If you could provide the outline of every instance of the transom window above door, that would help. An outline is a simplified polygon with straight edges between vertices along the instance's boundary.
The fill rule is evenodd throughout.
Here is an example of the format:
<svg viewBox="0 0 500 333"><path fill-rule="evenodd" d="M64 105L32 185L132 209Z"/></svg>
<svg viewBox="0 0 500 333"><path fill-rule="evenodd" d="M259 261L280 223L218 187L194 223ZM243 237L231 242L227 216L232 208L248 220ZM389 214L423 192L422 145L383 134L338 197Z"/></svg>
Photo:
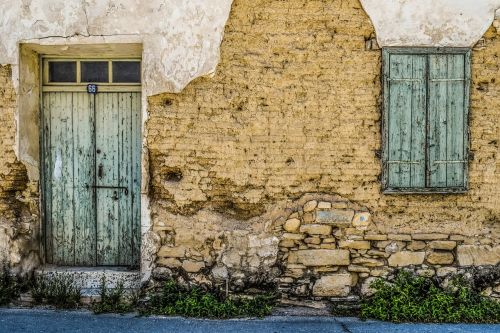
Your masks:
<svg viewBox="0 0 500 333"><path fill-rule="evenodd" d="M141 83L141 64L140 59L115 59L111 60L103 59L80 59L76 60L58 59L52 59L48 58L43 60L43 84L47 86L54 85L85 85L91 83L103 85L137 85Z"/></svg>

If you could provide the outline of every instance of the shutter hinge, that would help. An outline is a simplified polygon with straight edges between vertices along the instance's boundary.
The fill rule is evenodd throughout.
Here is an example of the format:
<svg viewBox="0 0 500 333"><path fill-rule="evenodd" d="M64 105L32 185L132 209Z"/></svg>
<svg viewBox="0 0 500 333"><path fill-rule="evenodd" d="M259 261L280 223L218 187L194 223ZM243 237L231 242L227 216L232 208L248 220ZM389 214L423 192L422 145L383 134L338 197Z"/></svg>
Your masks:
<svg viewBox="0 0 500 333"><path fill-rule="evenodd" d="M374 152L376 157L379 159L381 159L382 155L382 151L379 149L380 150L375 150Z"/></svg>

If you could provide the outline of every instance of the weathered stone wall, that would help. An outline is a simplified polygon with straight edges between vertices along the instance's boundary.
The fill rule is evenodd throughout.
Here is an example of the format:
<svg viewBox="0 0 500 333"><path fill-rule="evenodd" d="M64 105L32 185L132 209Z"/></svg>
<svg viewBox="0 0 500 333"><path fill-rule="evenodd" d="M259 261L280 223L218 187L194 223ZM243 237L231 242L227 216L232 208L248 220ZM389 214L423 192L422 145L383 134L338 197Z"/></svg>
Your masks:
<svg viewBox="0 0 500 333"><path fill-rule="evenodd" d="M391 274L395 268L411 264L422 274L446 274L470 265L498 265L500 258L499 237L500 208L499 103L500 36L493 26L474 50L471 120L471 148L475 158L470 164L470 191L466 194L440 195L383 195L380 186L381 163L378 154L381 147L381 53L373 41L373 25L357 0L327 1L261 1L234 1L221 50L221 62L214 78L197 79L180 94L163 94L149 98L148 145L150 152L150 191L153 228L159 234L156 276L178 272L184 279L223 284L226 279L234 290L260 284L275 284L290 297L358 294L370 277ZM308 199L320 202L325 207L333 206L345 219L343 226L318 220L319 207L311 215L303 206ZM370 223L366 226L353 226L360 214L368 214ZM294 231L282 231L290 219L298 219Z"/></svg>
<svg viewBox="0 0 500 333"><path fill-rule="evenodd" d="M38 189L36 183L29 182L25 166L18 161L14 152L15 140L15 121L16 97L12 82L11 66L0 66L0 176L0 263L5 261L10 263L16 272L28 272L36 266L39 262L38 252L39 248L38 237L39 232L38 205Z"/></svg>
<svg viewBox="0 0 500 333"><path fill-rule="evenodd" d="M261 0L251 1L235 0L221 50L221 62L214 77L197 79L181 93L156 95L148 99L149 120L146 125L150 180L148 184L152 222L151 238L157 242L146 247L155 261L154 278L163 278L172 274L182 279L243 290L253 287L277 287L289 297L322 297L355 295L367 290L368 279L392 274L397 267L412 267L421 274L445 275L472 266L499 266L500 186L499 126L500 94L500 39L497 20L474 49L471 121L471 149L475 157L470 163L470 191L466 194L440 195L383 195L380 186L381 54L374 41L374 28L357 0ZM25 166L17 161L14 151L16 97L12 86L10 66L0 67L0 140L0 253L20 270L27 271L38 263L39 233L38 184L28 181Z"/></svg>

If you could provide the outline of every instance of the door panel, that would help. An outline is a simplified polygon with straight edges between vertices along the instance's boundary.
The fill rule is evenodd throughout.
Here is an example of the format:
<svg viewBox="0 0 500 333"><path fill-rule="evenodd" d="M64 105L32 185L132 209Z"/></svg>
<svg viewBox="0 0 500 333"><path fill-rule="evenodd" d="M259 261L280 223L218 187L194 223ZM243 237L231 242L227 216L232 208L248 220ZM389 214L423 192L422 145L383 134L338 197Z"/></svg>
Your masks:
<svg viewBox="0 0 500 333"><path fill-rule="evenodd" d="M133 150L135 146L134 142L141 140L132 130L132 120L134 115L139 113L137 100L141 99L139 93L108 93L96 95L96 158L97 176L96 180L97 190L97 231L98 265L131 265L137 258L137 249L138 243L133 242L134 227L138 226L133 224L134 210L140 208L133 204Z"/></svg>
<svg viewBox="0 0 500 333"><path fill-rule="evenodd" d="M140 100L140 93L106 93L91 95L84 92L45 92L43 98L43 178L47 262L60 265L82 265L86 266L105 265L138 265L140 237L140 149L141 145Z"/></svg>
<svg viewBox="0 0 500 333"><path fill-rule="evenodd" d="M86 127L88 134L92 111L89 98L85 93L71 93L53 92L44 94L44 109L45 128L44 139L45 147L44 151L45 207L46 229L48 234L47 245L48 258L52 263L60 265L73 265L78 262L75 251L86 253L90 252L81 241L76 241L76 236L83 237L82 233L92 238L92 230L88 228L93 219L85 203L93 201L91 191L87 186L93 182L89 169L85 168L85 164L90 158L91 151L93 150L91 140L81 138L78 131L82 131L83 137ZM94 264L86 257L87 264Z"/></svg>

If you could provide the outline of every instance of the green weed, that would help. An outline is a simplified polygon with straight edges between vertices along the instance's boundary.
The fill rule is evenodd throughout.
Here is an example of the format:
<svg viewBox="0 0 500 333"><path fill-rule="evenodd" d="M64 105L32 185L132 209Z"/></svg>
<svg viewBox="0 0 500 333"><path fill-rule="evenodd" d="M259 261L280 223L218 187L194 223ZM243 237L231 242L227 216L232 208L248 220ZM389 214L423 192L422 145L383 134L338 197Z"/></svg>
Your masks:
<svg viewBox="0 0 500 333"><path fill-rule="evenodd" d="M79 288L75 286L72 276L55 274L50 276L39 276L35 278L31 289L31 293L35 303L40 304L52 305L58 308L74 308L80 305L81 292Z"/></svg>
<svg viewBox="0 0 500 333"><path fill-rule="evenodd" d="M132 295L128 297L125 294L124 286L122 281L118 281L116 288L106 288L106 280L104 275L101 280L100 291L100 295L101 301L93 304L92 307L93 312L97 314L108 313L124 313L133 311L135 307L137 302L137 298Z"/></svg>
<svg viewBox="0 0 500 333"><path fill-rule="evenodd" d="M376 292L361 303L361 317L396 322L445 322L456 323L460 322L475 323L500 323L500 302L488 298L481 295L460 276L455 277L447 288L441 288L436 280L417 276L402 270L391 284L381 279L375 281L371 286Z"/></svg>
<svg viewBox="0 0 500 333"><path fill-rule="evenodd" d="M0 269L0 306L9 304L11 301L19 296L21 285L18 279L10 274L7 264L2 264L2 267Z"/></svg>
<svg viewBox="0 0 500 333"><path fill-rule="evenodd" d="M219 293L206 291L197 287L189 288L178 285L175 281L171 280L166 282L160 292L152 295L149 303L141 312L147 315L151 314L166 315L178 315L187 317L208 318L260 317L263 317L271 313L275 300L275 295L260 295L253 298L244 298L236 297L232 298L226 297Z"/></svg>

